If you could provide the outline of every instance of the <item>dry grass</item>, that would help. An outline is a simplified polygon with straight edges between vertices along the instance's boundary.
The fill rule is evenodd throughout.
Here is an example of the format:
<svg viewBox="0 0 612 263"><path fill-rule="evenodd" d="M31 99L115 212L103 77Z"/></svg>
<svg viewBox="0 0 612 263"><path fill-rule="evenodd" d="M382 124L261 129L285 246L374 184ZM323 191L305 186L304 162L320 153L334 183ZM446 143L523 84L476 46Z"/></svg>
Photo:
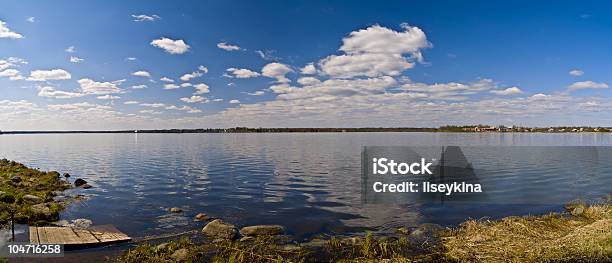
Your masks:
<svg viewBox="0 0 612 263"><path fill-rule="evenodd" d="M553 213L542 216L508 217L498 221L466 221L461 227L444 238L444 246L450 259L462 262L612 262L612 208L609 203L587 206L581 203L568 204L568 211L580 211L583 212L573 216L568 213Z"/></svg>

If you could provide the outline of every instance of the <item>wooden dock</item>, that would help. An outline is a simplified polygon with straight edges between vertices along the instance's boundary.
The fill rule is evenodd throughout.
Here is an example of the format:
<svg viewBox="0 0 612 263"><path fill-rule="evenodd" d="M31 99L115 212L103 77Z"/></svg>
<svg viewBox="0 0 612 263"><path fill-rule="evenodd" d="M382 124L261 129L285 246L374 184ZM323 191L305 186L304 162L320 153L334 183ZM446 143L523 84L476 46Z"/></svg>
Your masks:
<svg viewBox="0 0 612 263"><path fill-rule="evenodd" d="M40 227L30 226L29 229L30 243L35 244L62 244L66 246L89 246L102 245L121 242L130 241L130 237L120 231L112 225L100 225L84 229L68 227Z"/></svg>

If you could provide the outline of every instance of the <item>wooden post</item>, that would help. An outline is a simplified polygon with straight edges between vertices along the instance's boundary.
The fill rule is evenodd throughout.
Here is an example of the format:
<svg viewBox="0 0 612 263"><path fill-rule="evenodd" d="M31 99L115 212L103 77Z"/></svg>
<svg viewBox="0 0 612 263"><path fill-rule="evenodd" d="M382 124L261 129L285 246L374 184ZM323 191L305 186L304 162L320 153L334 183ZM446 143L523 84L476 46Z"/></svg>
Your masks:
<svg viewBox="0 0 612 263"><path fill-rule="evenodd" d="M12 241L15 242L15 232L14 219L14 215L15 211L11 211L11 227L12 237Z"/></svg>

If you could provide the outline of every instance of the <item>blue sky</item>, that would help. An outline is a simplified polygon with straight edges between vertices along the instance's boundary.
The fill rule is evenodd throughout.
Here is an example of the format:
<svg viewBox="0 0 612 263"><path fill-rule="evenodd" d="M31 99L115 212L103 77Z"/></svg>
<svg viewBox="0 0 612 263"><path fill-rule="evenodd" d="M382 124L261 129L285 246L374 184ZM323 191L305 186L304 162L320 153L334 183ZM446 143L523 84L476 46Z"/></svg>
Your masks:
<svg viewBox="0 0 612 263"><path fill-rule="evenodd" d="M612 30L611 4L604 2L514 2L504 3L444 1L438 2L387 1L383 3L344 1L187 1L179 3L168 1L1 1L0 15L0 116L7 121L0 123L1 130L189 128L246 126L259 127L294 127L435 126L447 124L564 125L612 126L610 94ZM175 82L162 81L163 76Z"/></svg>

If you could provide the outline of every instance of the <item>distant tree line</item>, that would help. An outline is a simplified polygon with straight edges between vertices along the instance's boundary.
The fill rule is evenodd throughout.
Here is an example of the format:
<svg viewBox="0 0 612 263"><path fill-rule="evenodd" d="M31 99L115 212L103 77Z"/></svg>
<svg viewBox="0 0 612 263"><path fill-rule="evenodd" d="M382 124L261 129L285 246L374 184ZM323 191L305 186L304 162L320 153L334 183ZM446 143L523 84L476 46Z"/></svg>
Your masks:
<svg viewBox="0 0 612 263"><path fill-rule="evenodd" d="M513 127L484 125L469 125L459 126L451 125L441 126L437 128L427 127L375 127L353 128L252 128L246 127L195 129L161 129L139 130L124 130L102 131L6 131L4 132L0 131L0 134L36 134L51 133L55 134L72 133L308 133L306 132L314 133L325 132L329 133L346 132L612 132L612 127L586 127L588 126L576 127L567 126L561 127L527 127L511 126Z"/></svg>

